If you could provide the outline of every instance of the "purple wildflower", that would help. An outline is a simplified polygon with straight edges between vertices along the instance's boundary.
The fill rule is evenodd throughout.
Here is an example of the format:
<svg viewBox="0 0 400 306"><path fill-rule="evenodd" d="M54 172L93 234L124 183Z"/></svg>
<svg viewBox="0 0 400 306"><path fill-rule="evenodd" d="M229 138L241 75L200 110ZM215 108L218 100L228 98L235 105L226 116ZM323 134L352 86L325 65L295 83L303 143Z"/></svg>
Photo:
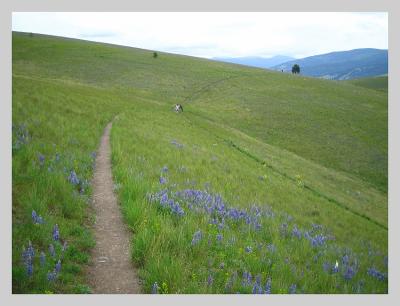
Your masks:
<svg viewBox="0 0 400 306"><path fill-rule="evenodd" d="M292 284L289 288L289 294L295 294L296 293L297 285L296 284Z"/></svg>
<svg viewBox="0 0 400 306"><path fill-rule="evenodd" d="M57 224L55 224L53 228L53 239L56 241L58 241L60 237L59 233L59 229Z"/></svg>
<svg viewBox="0 0 400 306"><path fill-rule="evenodd" d="M167 173L169 169L168 168L167 166L164 166L161 171L164 173Z"/></svg>
<svg viewBox="0 0 400 306"><path fill-rule="evenodd" d="M368 274L369 275L381 281L384 281L386 279L387 275L377 270L376 268L372 267L373 268L369 268L367 272Z"/></svg>
<svg viewBox="0 0 400 306"><path fill-rule="evenodd" d="M298 229L296 225L295 225L292 231L292 234L293 236L298 238L299 239L303 238L302 237L302 232Z"/></svg>
<svg viewBox="0 0 400 306"><path fill-rule="evenodd" d="M224 236L220 233L218 233L216 237L217 241L220 242L222 241L223 237Z"/></svg>
<svg viewBox="0 0 400 306"><path fill-rule="evenodd" d="M40 215L38 216L35 210L32 210L32 215L31 213L32 219L34 224L43 224L44 222L43 218Z"/></svg>
<svg viewBox="0 0 400 306"><path fill-rule="evenodd" d="M267 294L271 294L271 278L268 278L267 283L266 281L265 289L264 293Z"/></svg>
<svg viewBox="0 0 400 306"><path fill-rule="evenodd" d="M31 258L29 256L29 260L25 263L26 265L26 272L29 277L31 277L33 274L33 262Z"/></svg>
<svg viewBox="0 0 400 306"><path fill-rule="evenodd" d="M176 140L172 140L170 143L178 148L183 148L183 144L178 143Z"/></svg>
<svg viewBox="0 0 400 306"><path fill-rule="evenodd" d="M94 151L90 154L92 159L95 159L97 155L98 154Z"/></svg>
<svg viewBox="0 0 400 306"><path fill-rule="evenodd" d="M71 170L69 175L68 177L68 181L73 185L78 185L80 181L76 174L74 170Z"/></svg>
<svg viewBox="0 0 400 306"><path fill-rule="evenodd" d="M39 165L42 167L44 164L45 160L45 156L40 153L38 155Z"/></svg>
<svg viewBox="0 0 400 306"><path fill-rule="evenodd" d="M202 238L202 232L199 230L195 232L192 239L192 243L191 241L192 246L193 246L199 243L199 242Z"/></svg>
<svg viewBox="0 0 400 306"><path fill-rule="evenodd" d="M214 280L211 274L209 274L207 281L207 285L210 286L212 285Z"/></svg>
<svg viewBox="0 0 400 306"><path fill-rule="evenodd" d="M55 266L55 271L58 273L60 273L61 269L61 260L58 260L58 261Z"/></svg>
<svg viewBox="0 0 400 306"><path fill-rule="evenodd" d="M154 294L158 294L158 290L159 288L157 282L153 282L155 283L152 285L152 288L151 293Z"/></svg>
<svg viewBox="0 0 400 306"><path fill-rule="evenodd" d="M347 266L345 269L345 270L343 275L344 279L348 281L352 279L356 273L356 269L355 268L351 266Z"/></svg>
<svg viewBox="0 0 400 306"><path fill-rule="evenodd" d="M42 250L40 257L40 265L43 266L46 264L46 256L44 252Z"/></svg>
<svg viewBox="0 0 400 306"><path fill-rule="evenodd" d="M331 267L330 263L326 262L324 263L323 264L323 268L325 272L329 273L331 271Z"/></svg>
<svg viewBox="0 0 400 306"><path fill-rule="evenodd" d="M263 292L261 285L256 282L255 282L253 286L252 293L255 294L262 294Z"/></svg>
<svg viewBox="0 0 400 306"><path fill-rule="evenodd" d="M48 281L52 282L53 281L56 279L57 275L56 271L52 271L54 272L49 272L47 273L47 277Z"/></svg>
<svg viewBox="0 0 400 306"><path fill-rule="evenodd" d="M267 245L267 248L269 252L274 253L276 250L276 246L273 244L271 243Z"/></svg>
<svg viewBox="0 0 400 306"><path fill-rule="evenodd" d="M33 222L36 223L37 218L37 214L35 210L32 210L32 214L31 214Z"/></svg>
<svg viewBox="0 0 400 306"><path fill-rule="evenodd" d="M251 253L252 251L252 247L251 246L247 246L245 249L246 254L247 253Z"/></svg>
<svg viewBox="0 0 400 306"><path fill-rule="evenodd" d="M159 180L160 184L166 184L167 182L166 178L162 177L161 176Z"/></svg>

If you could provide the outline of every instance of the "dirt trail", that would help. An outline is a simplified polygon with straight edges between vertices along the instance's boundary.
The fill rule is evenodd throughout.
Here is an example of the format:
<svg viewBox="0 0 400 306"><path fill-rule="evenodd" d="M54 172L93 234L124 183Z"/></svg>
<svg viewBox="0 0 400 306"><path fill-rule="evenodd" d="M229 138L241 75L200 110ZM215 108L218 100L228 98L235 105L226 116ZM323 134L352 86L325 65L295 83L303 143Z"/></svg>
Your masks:
<svg viewBox="0 0 400 306"><path fill-rule="evenodd" d="M123 221L117 199L113 191L114 186L112 177L111 166L110 131L113 123L109 123L105 129L97 155L92 185L93 187L93 205L96 215L96 221L94 227L94 233L96 244L92 253L92 263L88 270L89 282L93 293L140 293L140 285L138 277L130 258L130 234Z"/></svg>

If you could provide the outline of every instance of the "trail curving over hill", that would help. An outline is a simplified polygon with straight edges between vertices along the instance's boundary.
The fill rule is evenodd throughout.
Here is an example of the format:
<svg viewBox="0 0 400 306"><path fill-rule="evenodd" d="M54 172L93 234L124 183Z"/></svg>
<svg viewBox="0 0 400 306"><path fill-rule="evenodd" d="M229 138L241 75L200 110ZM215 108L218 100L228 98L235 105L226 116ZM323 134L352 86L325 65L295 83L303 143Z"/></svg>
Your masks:
<svg viewBox="0 0 400 306"><path fill-rule="evenodd" d="M96 241L96 245L92 252L92 262L88 272L89 283L93 293L140 293L140 283L135 269L130 258L130 234L124 223L118 202L116 196L113 191L113 182L111 166L110 132L112 125L112 121L106 126L97 154L93 182L93 206L96 216L96 221L94 225L94 236Z"/></svg>

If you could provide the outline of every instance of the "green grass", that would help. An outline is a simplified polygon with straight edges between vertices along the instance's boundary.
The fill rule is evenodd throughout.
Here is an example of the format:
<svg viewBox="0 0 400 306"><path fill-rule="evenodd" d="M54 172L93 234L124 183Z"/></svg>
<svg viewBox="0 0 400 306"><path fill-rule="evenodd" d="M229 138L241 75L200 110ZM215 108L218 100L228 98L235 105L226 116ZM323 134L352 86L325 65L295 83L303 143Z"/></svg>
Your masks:
<svg viewBox="0 0 400 306"><path fill-rule="evenodd" d="M13 33L13 257L13 292L88 292L85 271L94 241L89 230L93 217L90 207L90 183L82 194L68 180L69 170L75 170L79 178L90 181L93 162L91 153L96 150L105 125L117 115L111 133L113 175L125 220L132 230L132 259L139 268L145 292L149 292L156 281L161 293L251 293L254 285L242 285L242 272L260 275L263 285L271 277L272 293L287 293L291 284L296 284L297 292L322 293L387 292L387 279L380 281L366 273L371 266L386 274L385 257L388 253L387 226L387 94L347 83L307 78L159 52L156 59L151 51L38 35ZM250 210L255 205L268 212L273 211L275 216L259 218L261 228L257 231L243 221L235 222L226 217L224 228L211 224L209 215L189 210L188 201L173 195L188 188L219 194L228 206ZM36 251L46 251L52 240L52 227L57 223L60 228L61 239L68 242L59 279L48 283L46 276L56 263L50 259L43 268L35 256L33 277L28 277L21 259L22 248L30 239ZM148 197L166 188L186 213L180 218ZM323 225L319 233L329 238L323 246L313 247L308 239L295 237L292 233L296 226L304 235L315 224ZM344 280L345 266L340 261L345 254L349 255L351 264L358 271L351 280ZM340 263L340 273L326 273L323 268L324 263L334 264L337 259ZM32 225L32 208L45 218L46 224ZM29 132L29 142L16 147L18 136L24 130ZM178 115L172 111L173 104L184 101L184 113ZM196 246L191 244L195 231L201 231L202 238ZM44 166L39 166L39 153L45 156ZM159 184L160 175L167 179L167 185ZM165 174L160 170L165 166L169 168ZM245 252L246 247L252 247L252 253ZM223 237L219 243L216 238L219 233ZM267 247L275 245L275 253ZM62 157L56 161L56 152ZM62 254L59 246L57 258ZM172 141L183 145L179 148Z"/></svg>
<svg viewBox="0 0 400 306"><path fill-rule="evenodd" d="M347 81L345 82L355 85L363 87L380 91L387 93L388 91L388 76L380 76L378 77L373 77L363 78Z"/></svg>

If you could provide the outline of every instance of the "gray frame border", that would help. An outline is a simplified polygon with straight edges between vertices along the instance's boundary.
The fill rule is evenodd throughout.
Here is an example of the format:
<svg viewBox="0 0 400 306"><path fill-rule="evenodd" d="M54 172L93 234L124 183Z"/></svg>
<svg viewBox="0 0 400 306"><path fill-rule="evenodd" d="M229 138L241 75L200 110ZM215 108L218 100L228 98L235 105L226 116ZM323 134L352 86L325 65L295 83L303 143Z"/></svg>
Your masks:
<svg viewBox="0 0 400 306"><path fill-rule="evenodd" d="M28 0L3 0L0 5L0 78L1 109L0 114L0 167L1 171L0 182L1 205L0 222L1 243L0 262L0 278L1 282L0 295L3 305L17 305L21 304L46 305L55 303L62 305L97 303L95 305L108 305L116 302L120 305L142 304L159 305L202 305L206 303L217 303L221 305L239 305L246 304L263 305L269 302L280 305L303 304L335 305L339 303L358 305L391 305L400 298L398 287L400 266L398 259L400 254L399 243L395 238L400 226L396 219L399 214L400 192L396 185L400 176L394 169L400 169L400 146L399 141L394 132L399 130L399 108L400 94L397 85L400 81L398 69L400 62L398 55L400 50L398 38L400 26L400 10L396 1L384 0L338 0L334 1L304 0L300 1L284 0L269 3L264 0L248 0L244 2L236 2L229 0L219 0L217 3L211 0L194 1L180 0L137 2L130 0L116 0L103 3L95 0L80 1L76 0L38 0L34 1ZM141 295L36 295L11 295L11 96L11 53L11 15L13 11L140 11L244 11L354 11L387 11L389 20L389 135L389 291L388 295L283 295L261 296L218 295L175 295L163 296Z"/></svg>

